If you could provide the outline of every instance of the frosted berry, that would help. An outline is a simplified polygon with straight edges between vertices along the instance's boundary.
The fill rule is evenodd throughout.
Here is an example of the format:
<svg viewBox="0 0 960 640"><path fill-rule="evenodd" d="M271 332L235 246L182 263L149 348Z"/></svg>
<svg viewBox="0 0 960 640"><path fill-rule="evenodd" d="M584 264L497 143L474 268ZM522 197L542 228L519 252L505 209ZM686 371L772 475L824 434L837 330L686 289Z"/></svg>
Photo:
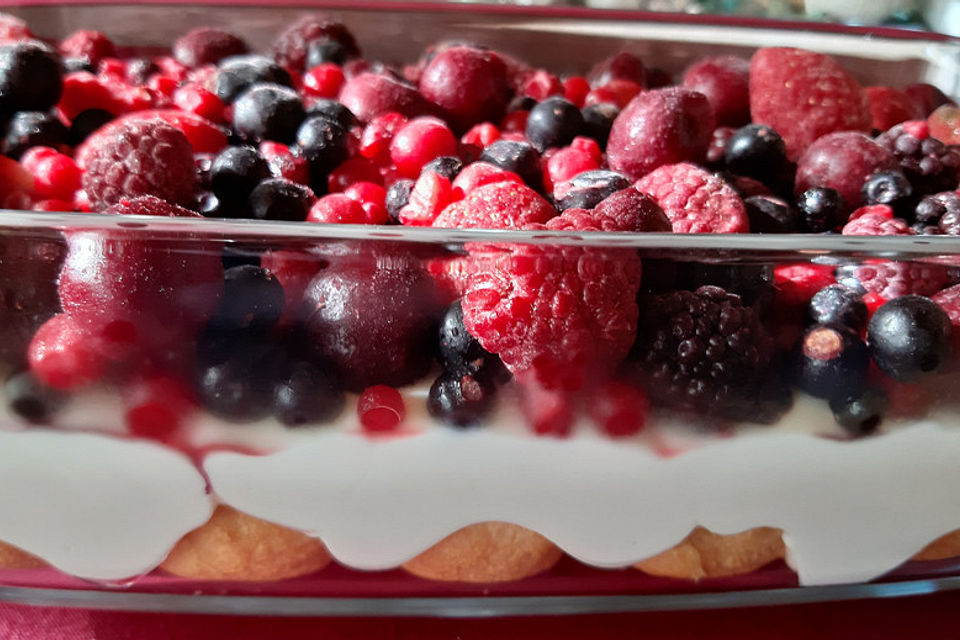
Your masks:
<svg viewBox="0 0 960 640"><path fill-rule="evenodd" d="M558 210L562 212L570 208L592 209L603 200L614 193L631 186L630 181L622 174L609 170L597 169L580 173L554 190L554 197Z"/></svg>
<svg viewBox="0 0 960 640"><path fill-rule="evenodd" d="M440 175L451 181L454 180L463 168L463 162L457 156L440 156L423 165L421 172L431 171Z"/></svg>
<svg viewBox="0 0 960 640"><path fill-rule="evenodd" d="M238 133L245 138L252 141L270 140L288 144L293 141L299 127L306 116L303 106L297 93L291 89L279 85L255 84L238 96L233 106L233 126Z"/></svg>
<svg viewBox="0 0 960 640"><path fill-rule="evenodd" d="M270 177L270 170L265 159L253 147L228 147L218 154L211 164L209 177L210 181L209 185L212 192L223 202L235 204L243 204L255 187L262 181Z"/></svg>
<svg viewBox="0 0 960 640"><path fill-rule="evenodd" d="M345 81L344 74L340 67L332 63L325 63L311 68L303 76L303 87L306 95L324 98L336 98Z"/></svg>
<svg viewBox="0 0 960 640"><path fill-rule="evenodd" d="M21 111L14 114L12 118L6 123L3 140L0 149L4 155L17 159L28 149L35 146L43 146L59 148L68 143L68 130L56 117L44 112L34 111Z"/></svg>
<svg viewBox="0 0 960 640"><path fill-rule="evenodd" d="M29 345L28 358L33 375L44 384L55 389L67 391L82 387L100 379L104 373L105 362L79 324L68 314L58 314L49 319L38 329Z"/></svg>
<svg viewBox="0 0 960 640"><path fill-rule="evenodd" d="M510 90L507 78L507 68L500 56L491 51L464 46L451 46L436 54L423 70L419 79L419 88L424 97L444 110L454 128L461 132L481 121L499 121L506 109Z"/></svg>
<svg viewBox="0 0 960 640"><path fill-rule="evenodd" d="M717 125L740 126L750 121L749 86L749 75L750 61L733 56L717 56L719 57L704 58L688 67L684 73L681 84L684 88L699 92L706 96L715 113Z"/></svg>
<svg viewBox="0 0 960 640"><path fill-rule="evenodd" d="M314 194L308 187L282 178L271 178L262 182L251 192L248 202L250 217L260 220L304 221L314 200Z"/></svg>
<svg viewBox="0 0 960 640"><path fill-rule="evenodd" d="M401 179L394 183L386 192L385 205L387 212L390 221L395 223L399 221L399 216L401 209L408 204L410 196L415 184L414 180L406 179Z"/></svg>
<svg viewBox="0 0 960 640"><path fill-rule="evenodd" d="M96 66L102 58L117 57L117 52L115 46L109 38L101 32L92 30L79 30L74 32L61 41L58 47L59 52L64 58L83 59Z"/></svg>
<svg viewBox="0 0 960 640"><path fill-rule="evenodd" d="M296 129L294 152L307 161L310 169L311 185L319 191L326 186L326 176L348 157L348 131L329 118L321 115L309 117Z"/></svg>
<svg viewBox="0 0 960 640"><path fill-rule="evenodd" d="M390 157L404 176L411 177L419 176L422 166L434 159L443 156L455 155L457 151L457 141L450 129L440 120L433 118L417 118L404 125L394 136L390 146Z"/></svg>
<svg viewBox="0 0 960 640"><path fill-rule="evenodd" d="M347 54L351 56L359 56L359 51L352 35L344 24L325 15L318 13L304 16L293 23L286 29L278 35L272 46L272 54L279 64L299 72L303 70L306 60L309 43L322 38L326 38L334 40L341 44Z"/></svg>
<svg viewBox="0 0 960 640"><path fill-rule="evenodd" d="M612 103L599 103L582 108L583 121L582 134L597 141L601 148L605 148L608 140L613 123L620 112L619 106Z"/></svg>
<svg viewBox="0 0 960 640"><path fill-rule="evenodd" d="M889 301L874 312L868 326L868 342L874 361L881 370L900 382L914 382L920 375L940 369L948 360L951 347L951 326L950 319L940 306L928 298L916 295L905 295Z"/></svg>
<svg viewBox="0 0 960 640"><path fill-rule="evenodd" d="M913 189L909 181L901 171L883 171L875 173L864 182L862 189L862 201L867 205L882 204L896 208L906 204L912 195Z"/></svg>
<svg viewBox="0 0 960 640"><path fill-rule="evenodd" d="M960 235L960 194L954 191L947 191L942 193L926 196L915 206L913 228L917 233L929 235Z"/></svg>
<svg viewBox="0 0 960 640"><path fill-rule="evenodd" d="M324 98L318 98L312 102L307 109L307 113L308 117L314 117L319 116L333 122L348 132L352 128L359 125L357 117L344 105L336 100Z"/></svg>
<svg viewBox="0 0 960 640"><path fill-rule="evenodd" d="M343 193L335 193L321 197L313 204L306 218L307 222L341 224L367 224L367 215L360 203L356 200Z"/></svg>
<svg viewBox="0 0 960 640"><path fill-rule="evenodd" d="M868 310L862 294L852 289L839 285L831 285L819 291L812 297L808 310L808 314L812 321L819 324L845 327L855 332L859 332L865 329L868 318Z"/></svg>
<svg viewBox="0 0 960 640"><path fill-rule="evenodd" d="M526 184L535 190L539 190L542 184L539 153L528 143L501 139L495 142L485 149L479 158L480 162L485 162L520 176Z"/></svg>
<svg viewBox="0 0 960 640"><path fill-rule="evenodd" d="M208 64L218 64L222 59L232 56L246 54L248 50L247 44L239 37L231 33L211 27L199 27L189 31L174 42L172 49L173 57L181 64L187 67L197 67Z"/></svg>
<svg viewBox="0 0 960 640"><path fill-rule="evenodd" d="M279 361L278 345L261 336L241 334L222 334L211 332L198 341L198 366L194 378L197 397L200 404L212 414L236 422L246 422L258 420L270 414L273 406L273 387L283 364Z"/></svg>

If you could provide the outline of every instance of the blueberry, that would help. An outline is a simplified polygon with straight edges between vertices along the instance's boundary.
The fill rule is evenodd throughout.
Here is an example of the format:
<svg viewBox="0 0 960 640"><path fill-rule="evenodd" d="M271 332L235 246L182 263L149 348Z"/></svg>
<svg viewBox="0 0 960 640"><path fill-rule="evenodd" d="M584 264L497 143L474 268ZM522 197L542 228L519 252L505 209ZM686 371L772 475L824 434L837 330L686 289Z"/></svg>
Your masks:
<svg viewBox="0 0 960 640"><path fill-rule="evenodd" d="M298 361L291 364L288 371L278 380L273 389L273 412L275 417L284 424L291 427L314 423L325 422L337 417L341 412L345 404L345 394L331 374L317 364L306 361Z"/></svg>
<svg viewBox="0 0 960 640"><path fill-rule="evenodd" d="M542 181L539 155L531 145L524 142L508 140L496 140L482 152L479 161L487 162L503 169L515 173L521 177L526 184L538 191L542 191Z"/></svg>
<svg viewBox="0 0 960 640"><path fill-rule="evenodd" d="M45 423L52 417L64 402L64 398L60 393L38 381L29 371L15 374L8 378L4 386L4 391L10 411L26 421L32 423Z"/></svg>
<svg viewBox="0 0 960 640"><path fill-rule="evenodd" d="M218 154L210 166L210 189L221 202L233 204L243 203L258 184L271 176L270 168L265 159L253 147L233 146L225 149Z"/></svg>
<svg viewBox="0 0 960 640"><path fill-rule="evenodd" d="M237 98L233 106L233 126L239 134L247 139L255 141L269 140L289 144L294 140L299 126L306 116L303 106L295 90L275 84L257 84L252 86Z"/></svg>
<svg viewBox="0 0 960 640"><path fill-rule="evenodd" d="M107 110L93 108L82 111L72 120L68 134L69 145L75 146L81 143L95 131L104 125L113 120L115 116Z"/></svg>
<svg viewBox="0 0 960 640"><path fill-rule="evenodd" d="M845 328L819 324L813 326L806 331L801 342L797 362L797 385L812 396L829 399L840 396L859 393L863 386L869 363L869 351L857 334Z"/></svg>
<svg viewBox="0 0 960 640"><path fill-rule="evenodd" d="M861 293L841 285L836 284L827 286L819 291L812 297L808 310L810 318L816 323L845 327L858 333L867 326L868 310Z"/></svg>
<svg viewBox="0 0 960 640"><path fill-rule="evenodd" d="M264 330L273 326L283 313L285 306L284 290L279 280L273 274L259 266L249 265L238 265L225 270L224 290L219 309L210 324L218 329L229 330L242 330L249 329Z"/></svg>
<svg viewBox="0 0 960 640"><path fill-rule="evenodd" d="M349 135L347 130L324 115L307 117L296 132L294 152L308 161L311 174L311 183L319 194L324 192L326 187L326 176L346 159L349 153L348 146Z"/></svg>
<svg viewBox="0 0 960 640"><path fill-rule="evenodd" d="M36 146L45 146L57 149L68 142L69 135L66 127L54 116L46 112L36 111L21 111L14 114L7 124L2 144L2 154L17 160L28 148Z"/></svg>
<svg viewBox="0 0 960 640"><path fill-rule="evenodd" d="M410 195L415 184L414 180L408 179L401 179L394 183L387 191L385 201L385 206L391 223L399 223L399 213L402 208L408 204Z"/></svg>
<svg viewBox="0 0 960 640"><path fill-rule="evenodd" d="M58 103L62 93L62 70L60 56L48 45L32 40L27 40L0 46L0 112L47 110Z"/></svg>
<svg viewBox="0 0 960 640"><path fill-rule="evenodd" d="M792 233L799 230L799 221L796 212L784 201L778 198L770 196L757 195L744 199L744 204L749 220L751 233Z"/></svg>
<svg viewBox="0 0 960 640"><path fill-rule="evenodd" d="M496 388L490 383L468 373L457 373L445 372L435 380L429 391L427 402L427 409L431 416L457 427L467 427L476 425L483 416L491 408Z"/></svg>
<svg viewBox="0 0 960 640"><path fill-rule="evenodd" d="M545 99L530 110L526 126L526 137L541 154L546 149L568 145L581 130L583 126L583 117L579 109L569 101L562 97L555 96Z"/></svg>
<svg viewBox="0 0 960 640"><path fill-rule="evenodd" d="M249 212L251 218L263 220L304 221L314 200L312 191L307 187L283 178L271 178L263 181L253 189L248 200Z"/></svg>
<svg viewBox="0 0 960 640"><path fill-rule="evenodd" d="M600 103L588 106L582 109L583 125L583 135L594 139L602 149L606 147L607 142L613 122L619 114L620 110L618 106L612 103Z"/></svg>
<svg viewBox="0 0 960 640"><path fill-rule="evenodd" d="M726 166L734 173L755 178L764 182L769 182L777 176L786 162L786 151L784 141L774 129L765 125L752 124L743 127L735 132L727 142L724 155Z"/></svg>
<svg viewBox="0 0 960 640"><path fill-rule="evenodd" d="M251 421L263 418L270 414L273 406L273 390L275 381L283 367L279 346L263 336L249 332L230 332L224 333L209 329L198 341L198 365L195 377L195 384L198 400L202 406L215 415L235 421Z"/></svg>
<svg viewBox="0 0 960 640"><path fill-rule="evenodd" d="M882 171L874 174L865 181L861 190L864 204L868 205L881 204L895 207L899 204L906 202L912 194L912 185L902 171Z"/></svg>
<svg viewBox="0 0 960 640"><path fill-rule="evenodd" d="M421 169L421 173L431 171L440 175L452 181L460 172L463 167L463 163L458 157L452 156L440 156L424 165Z"/></svg>
<svg viewBox="0 0 960 640"><path fill-rule="evenodd" d="M880 369L898 381L911 382L923 374L939 370L949 359L951 343L951 326L950 319L941 307L928 298L915 295L905 295L887 302L874 312L868 326L868 342L875 362Z"/></svg>
<svg viewBox="0 0 960 640"><path fill-rule="evenodd" d="M64 73L71 73L80 71L84 71L89 73L96 74L97 69L87 57L70 57L62 59L62 64Z"/></svg>
<svg viewBox="0 0 960 640"><path fill-rule="evenodd" d="M842 198L835 189L819 187L806 190L797 198L796 206L800 219L802 229L807 232L814 233L821 233L832 231L842 223L841 214Z"/></svg>
<svg viewBox="0 0 960 640"><path fill-rule="evenodd" d="M282 67L269 58L257 55L241 55L228 57L220 62L216 76L214 92L224 103L231 103L250 86L256 83L269 83L292 87L293 83L289 73Z"/></svg>
<svg viewBox="0 0 960 640"><path fill-rule="evenodd" d="M337 124L343 129L347 131L354 127L359 125L359 121L353 113L344 105L338 101L329 99L319 98L314 101L307 110L308 117L317 116L321 116Z"/></svg>
<svg viewBox="0 0 960 640"><path fill-rule="evenodd" d="M593 209L603 200L614 193L631 186L631 181L621 174L611 170L598 169L583 172L573 177L569 182L569 188L556 201L557 209L562 212L572 208Z"/></svg>
<svg viewBox="0 0 960 640"><path fill-rule="evenodd" d="M342 66L350 57L346 48L340 42L327 37L322 38L310 41L307 46L306 68L310 69L324 63L331 63Z"/></svg>
<svg viewBox="0 0 960 640"><path fill-rule="evenodd" d="M836 422L853 436L867 435L875 431L881 421L889 403L888 396L881 390L872 386L867 386L858 394L840 396L830 400L830 407Z"/></svg>

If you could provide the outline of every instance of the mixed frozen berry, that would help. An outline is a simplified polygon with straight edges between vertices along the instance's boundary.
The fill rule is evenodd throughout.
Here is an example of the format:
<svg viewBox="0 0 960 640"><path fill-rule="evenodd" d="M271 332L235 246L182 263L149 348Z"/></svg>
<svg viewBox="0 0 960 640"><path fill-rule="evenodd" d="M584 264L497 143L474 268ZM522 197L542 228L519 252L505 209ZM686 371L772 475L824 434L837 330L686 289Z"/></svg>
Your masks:
<svg viewBox="0 0 960 640"><path fill-rule="evenodd" d="M455 427L482 425L502 395L518 403L536 434L564 435L582 417L612 438L636 434L652 411L691 411L714 421L774 422L790 405L793 389L825 400L840 426L856 436L874 431L897 398L892 383L913 385L945 369L960 335L957 264L937 259L854 258L819 264L750 265L726 254L643 256L623 244L574 244L590 232L894 235L960 235L960 111L932 85L863 87L835 58L811 51L770 47L751 56L702 58L673 79L629 52L606 58L583 75L557 75L474 43L439 43L406 68L366 60L346 25L315 13L284 29L268 52L254 52L240 35L204 25L182 35L164 55L122 58L107 34L83 29L50 46L25 32L0 46L0 205L8 209L313 223L305 237L240 234L229 243L193 219L158 238L132 229L69 227L55 238L21 243L14 232L0 236L0 357L14 375L6 385L10 410L29 421L46 422L68 394L95 385L122 386L130 433L165 440L187 423L196 406L236 423L271 417L290 427L333 421L355 395L357 422L369 433L392 432L404 426L410 385L431 383L422 401L428 414ZM333 241L335 224L522 231L560 240L557 244L480 241L446 245L387 241Z"/></svg>

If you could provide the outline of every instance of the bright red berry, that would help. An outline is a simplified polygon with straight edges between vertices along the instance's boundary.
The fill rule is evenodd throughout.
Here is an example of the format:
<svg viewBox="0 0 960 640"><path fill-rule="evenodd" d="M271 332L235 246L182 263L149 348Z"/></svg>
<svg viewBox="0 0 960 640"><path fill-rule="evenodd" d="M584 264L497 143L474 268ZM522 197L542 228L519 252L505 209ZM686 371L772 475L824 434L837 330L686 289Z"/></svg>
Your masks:
<svg viewBox="0 0 960 640"><path fill-rule="evenodd" d="M321 197L313 204L306 218L307 222L322 223L349 224L365 224L367 220L367 215L360 203L344 194L340 193L335 193Z"/></svg>
<svg viewBox="0 0 960 640"><path fill-rule="evenodd" d="M638 434L645 425L650 405L649 399L638 387L623 382L611 380L597 388L588 403L591 417L599 429L611 437L624 437Z"/></svg>
<svg viewBox="0 0 960 640"><path fill-rule="evenodd" d="M478 187L499 182L512 182L523 185L523 180L518 174L503 169L487 162L479 161L466 166L457 176L452 183L454 194L454 200L458 200Z"/></svg>
<svg viewBox="0 0 960 640"><path fill-rule="evenodd" d="M525 81L519 94L531 97L539 102L553 95L563 94L564 89L558 77L544 70L540 69L530 75Z"/></svg>
<svg viewBox="0 0 960 640"><path fill-rule="evenodd" d="M378 184L382 182L382 178L377 166L367 159L361 156L355 156L345 161L328 175L328 189L330 193L342 192L355 182L370 182Z"/></svg>
<svg viewBox="0 0 960 640"><path fill-rule="evenodd" d="M303 79L304 93L309 96L325 98L336 98L344 84L345 78L342 69L334 63L324 63L311 69L304 74Z"/></svg>
<svg viewBox="0 0 960 640"><path fill-rule="evenodd" d="M166 441L180 429L196 408L192 395L180 380L172 376L160 374L155 374L138 379L124 389L125 419L129 432L133 435L162 441Z"/></svg>
<svg viewBox="0 0 960 640"><path fill-rule="evenodd" d="M365 389L358 400L357 409L358 416L362 427L365 432L371 434L381 434L395 431L405 418L405 405L402 397L398 390L390 386L384 385L376 385Z"/></svg>
<svg viewBox="0 0 960 640"><path fill-rule="evenodd" d="M410 121L397 132L390 144L390 157L401 173L409 177L416 177L424 164L440 156L455 155L457 151L457 141L452 132L441 120L430 117L422 117Z"/></svg>
<svg viewBox="0 0 960 640"><path fill-rule="evenodd" d="M103 373L103 360L91 346L91 342L69 315L61 313L50 318L38 329L29 346L28 357L31 369L38 380L55 389L70 390L81 387L99 379Z"/></svg>
<svg viewBox="0 0 960 640"><path fill-rule="evenodd" d="M545 436L564 437L570 434L576 415L574 404L569 393L561 390L545 389L529 376L522 376L520 403L528 424L536 435Z"/></svg>
<svg viewBox="0 0 960 640"><path fill-rule="evenodd" d="M34 181L34 190L40 197L52 199L71 200L74 194L81 186L81 172L72 158L47 147L33 147L27 151L21 159L21 165L33 175Z"/></svg>
<svg viewBox="0 0 960 640"><path fill-rule="evenodd" d="M58 48L63 57L74 58L86 58L94 67L105 57L116 57L117 53L115 46L109 38L100 32L92 30L79 30L66 37L60 44Z"/></svg>
<svg viewBox="0 0 960 640"><path fill-rule="evenodd" d="M587 80L581 76L571 76L563 81L563 93L565 98L578 107L582 108L586 97L590 90L590 86Z"/></svg>
<svg viewBox="0 0 960 640"><path fill-rule="evenodd" d="M462 144L470 144L482 149L496 141L500 136L500 131L496 126L488 122L484 122L476 125L463 135L460 140Z"/></svg>
<svg viewBox="0 0 960 640"><path fill-rule="evenodd" d="M600 168L602 159L602 153L596 141L591 138L581 137L576 137L570 145L556 151L547 159L544 171L544 187L548 192L552 192L556 184L570 179L582 172Z"/></svg>
<svg viewBox="0 0 960 640"><path fill-rule="evenodd" d="M360 203L366 214L368 224L383 224L387 222L388 215L385 207L386 191L382 186L371 182L360 181L354 183L345 189L343 194Z"/></svg>
<svg viewBox="0 0 960 640"><path fill-rule="evenodd" d="M362 156L380 164L390 163L390 144L394 136L407 122L407 118L396 112L388 112L376 117L367 124L362 133L358 150Z"/></svg>
<svg viewBox="0 0 960 640"><path fill-rule="evenodd" d="M172 94L173 104L185 111L190 112L214 122L221 123L226 121L224 104L216 95L198 83L190 82L176 89Z"/></svg>
<svg viewBox="0 0 960 640"><path fill-rule="evenodd" d="M399 218L400 222L405 225L422 226L430 226L453 199L453 193L450 180L434 171L424 171L417 180L410 194L407 205L400 209Z"/></svg>

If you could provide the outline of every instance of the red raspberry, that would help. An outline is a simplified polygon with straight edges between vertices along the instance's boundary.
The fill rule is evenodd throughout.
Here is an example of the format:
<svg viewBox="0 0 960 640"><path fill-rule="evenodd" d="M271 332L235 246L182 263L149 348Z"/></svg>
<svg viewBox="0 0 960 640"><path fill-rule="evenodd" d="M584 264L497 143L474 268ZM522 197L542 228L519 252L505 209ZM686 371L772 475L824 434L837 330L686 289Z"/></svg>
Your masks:
<svg viewBox="0 0 960 640"><path fill-rule="evenodd" d="M842 229L842 235L868 235L877 236L900 235L914 235L915 233L903 219L894 218L892 209L886 205L873 205L859 208L851 214L850 220Z"/></svg>
<svg viewBox="0 0 960 640"><path fill-rule="evenodd" d="M61 313L50 318L38 329L31 342L28 351L28 357L31 369L38 380L50 387L61 390L72 390L96 381L101 378L104 372L104 361L96 351L80 327L69 315Z"/></svg>
<svg viewBox="0 0 960 640"><path fill-rule="evenodd" d="M703 162L715 127L713 111L705 96L699 93L679 88L668 88L641 93L618 115L612 126L607 147L608 161L611 168L637 179L663 165L685 162Z"/></svg>
<svg viewBox="0 0 960 640"><path fill-rule="evenodd" d="M543 176L544 187L549 192L554 192L555 185L570 179L582 172L600 168L602 159L602 152L596 141L591 138L581 137L576 137L569 146L559 149L552 153L546 161Z"/></svg>
<svg viewBox="0 0 960 640"><path fill-rule="evenodd" d="M210 27L198 27L189 31L174 42L172 49L173 56L175 60L186 67L197 67L207 64L216 64L226 57L245 54L248 50L247 44L238 36L222 30Z"/></svg>
<svg viewBox="0 0 960 640"><path fill-rule="evenodd" d="M305 159L294 155L286 145L271 141L264 141L259 146L259 151L261 155L267 162L274 177L283 178L306 186L309 182L309 169Z"/></svg>
<svg viewBox="0 0 960 640"><path fill-rule="evenodd" d="M172 101L178 108L214 122L222 123L226 122L224 103L213 93L197 83L192 82L176 88L172 95Z"/></svg>
<svg viewBox="0 0 960 640"><path fill-rule="evenodd" d="M447 205L453 201L453 193L450 181L444 176L432 171L425 171L417 180L410 194L407 205L401 208L399 214L399 219L402 224L416 226L431 226Z"/></svg>
<svg viewBox="0 0 960 640"><path fill-rule="evenodd" d="M349 58L359 56L359 51L353 36L344 24L340 22L322 14L305 15L279 34L272 46L273 57L280 65L296 71L302 71L305 65L308 45L310 41L326 37L338 42L344 49Z"/></svg>
<svg viewBox="0 0 960 640"><path fill-rule="evenodd" d="M505 62L495 52L464 46L450 46L436 54L424 69L419 79L419 89L424 97L444 110L453 128L461 132L480 121L496 121L504 114L510 94Z"/></svg>
<svg viewBox="0 0 960 640"><path fill-rule="evenodd" d="M456 155L457 151L457 141L450 129L441 120L431 117L424 117L411 120L396 132L390 144L390 157L401 173L410 178L418 176L423 165L438 157Z"/></svg>
<svg viewBox="0 0 960 640"><path fill-rule="evenodd" d="M192 148L187 138L181 131L158 119L145 120L133 119L109 125L90 136L85 145L83 186L95 208L103 208L117 202L124 197L153 195L177 204L189 205L193 203L196 191L197 177Z"/></svg>
<svg viewBox="0 0 960 640"><path fill-rule="evenodd" d="M631 187L614 193L603 200L592 210L571 208L546 223L545 228L550 230L644 232L670 232L672 228L670 221L657 203L648 195Z"/></svg>
<svg viewBox="0 0 960 640"><path fill-rule="evenodd" d="M681 84L684 88L699 92L705 95L713 108L716 116L716 124L737 127L747 124L750 120L749 83L750 61L734 56L717 56L719 57L703 58L686 69Z"/></svg>
<svg viewBox="0 0 960 640"><path fill-rule="evenodd" d="M323 63L307 71L303 77L303 87L305 95L326 98L336 98L345 81L345 77L341 68L334 63Z"/></svg>
<svg viewBox="0 0 960 640"><path fill-rule="evenodd" d="M349 78L340 91L339 100L363 123L369 122L378 116L390 112L396 112L407 118L432 114L436 109L416 89L392 77L368 72L364 72Z"/></svg>
<svg viewBox="0 0 960 640"><path fill-rule="evenodd" d="M642 178L635 185L640 191L650 194L663 209L672 224L674 233L744 233L749 231L749 221L742 201L735 191L720 178L692 164L682 163L663 166Z"/></svg>
<svg viewBox="0 0 960 640"><path fill-rule="evenodd" d="M795 193L799 194L813 187L827 187L837 190L843 200L843 212L850 212L862 203L861 186L875 172L897 169L899 165L893 153L864 134L851 131L844 131L826 135L813 142L800 157L797 164Z"/></svg>
<svg viewBox="0 0 960 640"><path fill-rule="evenodd" d="M843 265L837 269L837 282L853 289L861 290L867 293L876 293L886 301L905 295L911 294L930 296L939 291L950 282L948 269L943 265L918 262L898 262L883 260L866 260L861 264Z"/></svg>
<svg viewBox="0 0 960 640"><path fill-rule="evenodd" d="M809 263L781 264L774 268L774 285L776 292L777 307L805 307L816 293L825 287L835 283L835 268L831 265L825 265Z"/></svg>
<svg viewBox="0 0 960 640"><path fill-rule="evenodd" d="M36 194L44 198L67 200L72 200L74 194L81 186L81 172L72 158L47 147L33 147L26 152L21 159L21 165L33 175L34 183L34 190Z"/></svg>
<svg viewBox="0 0 960 640"><path fill-rule="evenodd" d="M611 103L622 109L626 107L631 101L636 96L644 90L641 84L627 80L622 80L618 79L593 89L584 98L584 106L589 106L602 103Z"/></svg>
<svg viewBox="0 0 960 640"><path fill-rule="evenodd" d="M154 63L159 70L160 75L174 80L179 83L189 79L191 81L203 84L204 76L212 76L216 71L215 65L204 65L196 69L191 69L183 65L170 56L161 56L154 59Z"/></svg>
<svg viewBox="0 0 960 640"><path fill-rule="evenodd" d="M481 149L485 148L500 138L500 130L492 123L486 122L478 124L473 127L459 139L462 144L468 144L473 145Z"/></svg>
<svg viewBox="0 0 960 640"><path fill-rule="evenodd" d="M335 193L321 197L313 204L306 218L307 222L320 223L351 224L364 224L368 221L366 214L359 202L342 193Z"/></svg>
<svg viewBox="0 0 960 640"><path fill-rule="evenodd" d="M476 188L469 192L464 199L447 206L433 222L433 227L456 228L518 229L532 223L544 223L557 215L556 209L529 187L523 184L508 182L498 182Z"/></svg>
<svg viewBox="0 0 960 640"><path fill-rule="evenodd" d="M944 309L950 319L953 330L951 335L955 353L960 349L960 284L941 290L930 298Z"/></svg>
<svg viewBox="0 0 960 640"><path fill-rule="evenodd" d="M628 352L635 339L638 311L636 300L640 274L640 262L633 251L594 250L575 247L550 247L526 245L511 245L486 251L482 246L470 252L477 262L477 270L470 274L462 302L465 326L487 351L498 354L508 369L516 375L531 375L544 389L574 391L581 387L587 376L616 367Z"/></svg>
<svg viewBox="0 0 960 640"><path fill-rule="evenodd" d="M343 193L360 204L366 214L366 224L386 224L389 217L385 207L386 193L384 188L378 184L371 182L358 181L346 188Z"/></svg>
<svg viewBox="0 0 960 640"><path fill-rule="evenodd" d="M94 67L104 58L117 56L116 48L110 39L101 32L92 30L79 30L66 37L59 45L58 49L63 57L72 58L86 58Z"/></svg>
<svg viewBox="0 0 960 640"><path fill-rule="evenodd" d="M566 78L563 82L563 94L565 98L579 108L583 108L585 99L590 90L589 82L583 76L573 76Z"/></svg>
<svg viewBox="0 0 960 640"><path fill-rule="evenodd" d="M153 95L153 106L157 108L167 108L173 106L172 98L179 85L178 81L160 74L152 74L145 85Z"/></svg>
<svg viewBox="0 0 960 640"><path fill-rule="evenodd" d="M635 386L619 381L612 380L599 386L591 397L589 404L591 418L604 433L612 437L623 437L635 435L641 431L645 425L650 406L649 400L642 390Z"/></svg>
<svg viewBox="0 0 960 640"><path fill-rule="evenodd" d="M871 114L872 128L885 131L902 122L924 117L917 105L905 94L889 86L871 86L864 89L868 101Z"/></svg>
<svg viewBox="0 0 960 640"><path fill-rule="evenodd" d="M817 138L835 131L869 131L871 124L869 104L858 82L833 58L823 54L792 48L764 48L757 51L752 58L750 70L750 106L753 123L771 125L784 139L790 160L796 159Z"/></svg>
<svg viewBox="0 0 960 640"><path fill-rule="evenodd" d="M362 428L367 434L381 434L393 432L401 424L405 417L405 406L402 396L395 388L385 385L377 385L365 389L358 400L357 411Z"/></svg>

